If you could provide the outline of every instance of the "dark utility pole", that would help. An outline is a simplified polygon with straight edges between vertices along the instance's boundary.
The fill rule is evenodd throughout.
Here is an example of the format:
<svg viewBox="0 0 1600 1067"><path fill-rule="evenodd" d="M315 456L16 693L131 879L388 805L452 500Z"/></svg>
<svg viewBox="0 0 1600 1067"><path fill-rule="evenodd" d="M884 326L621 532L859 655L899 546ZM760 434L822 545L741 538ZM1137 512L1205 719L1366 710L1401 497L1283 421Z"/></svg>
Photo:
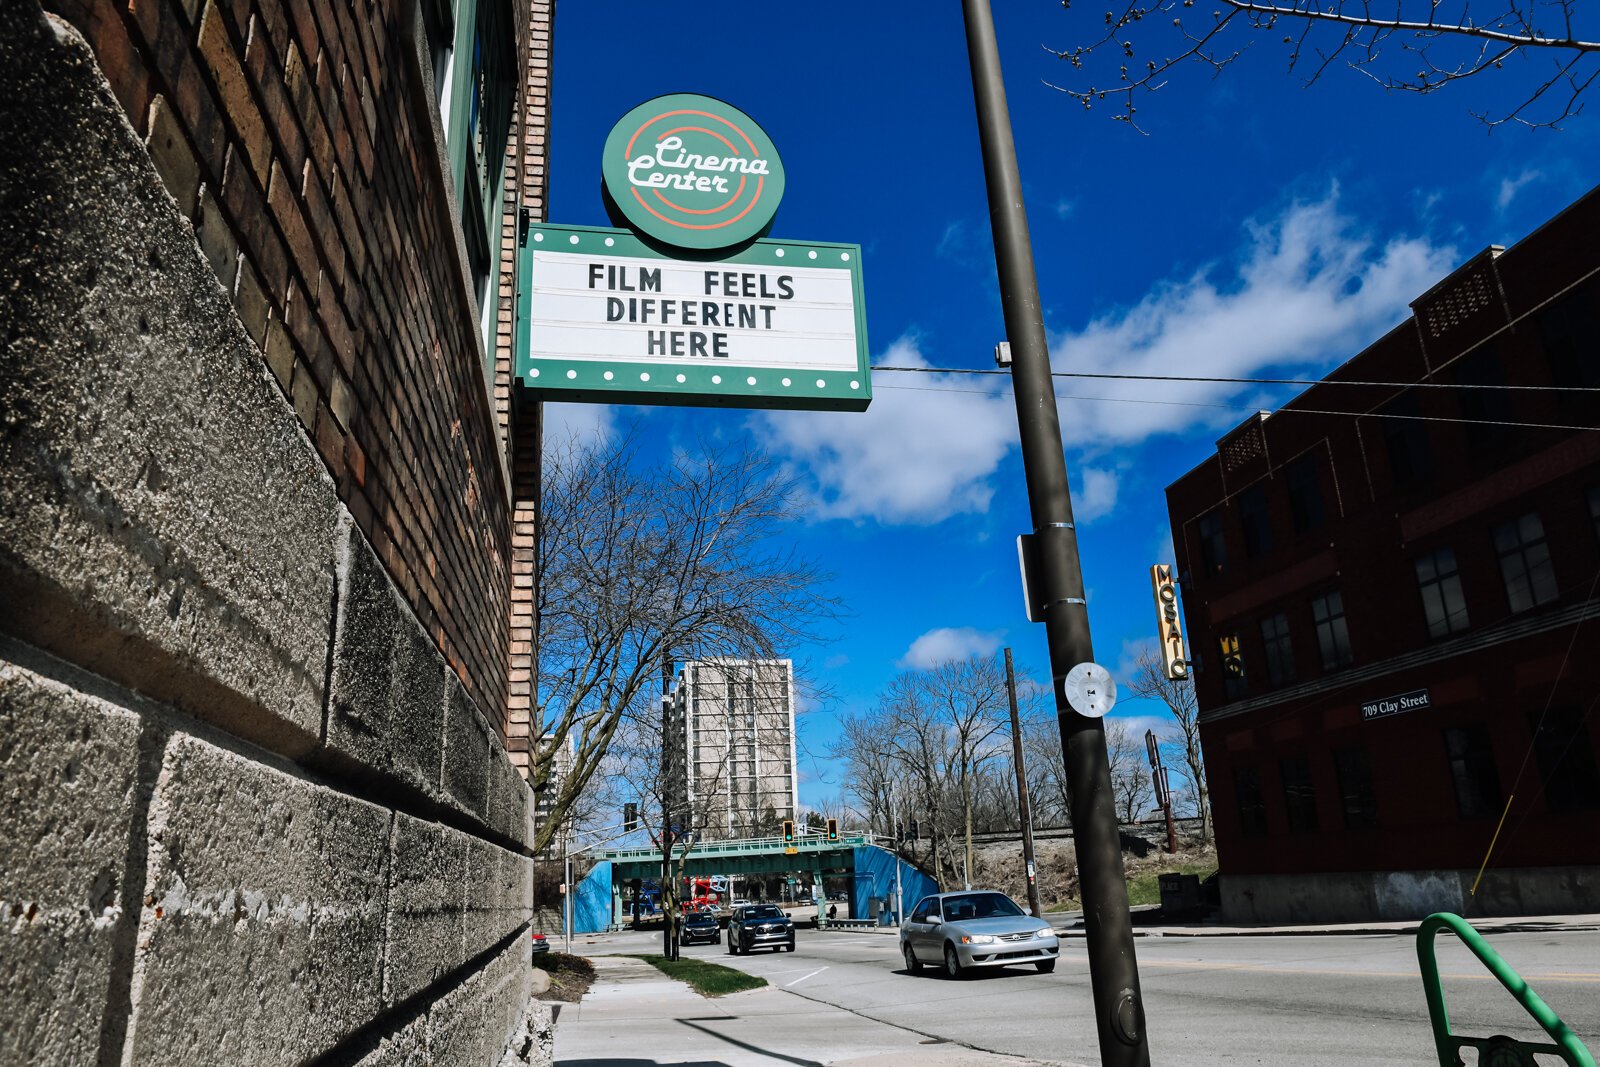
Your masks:
<svg viewBox="0 0 1600 1067"><path fill-rule="evenodd" d="M677 762L673 757L674 736L673 723L674 718L670 695L670 658L664 658L662 666L662 711L663 733L661 761L663 822L661 833L662 866L659 897L661 901L663 933L662 956L668 959L676 959L676 941L674 934L676 904L672 868L673 829L675 789L674 777Z"/></svg>
<svg viewBox="0 0 1600 1067"><path fill-rule="evenodd" d="M989 0L962 0L1007 341L1010 345L1021 448L1042 581L1043 611L1070 797L1085 916L1086 939L1102 1064L1108 1067L1146 1067L1149 1063L1148 1044L1102 720L1076 714L1066 701L1064 680L1074 665L1092 660L1092 647L1059 424L1023 199Z"/></svg>
<svg viewBox="0 0 1600 1067"><path fill-rule="evenodd" d="M1020 720L1015 685L1012 650L1006 646L1004 656L1012 733L1023 851L1030 912L1036 918L1043 917L1037 885L1031 809L1026 776L1024 751L1020 728Z"/></svg>

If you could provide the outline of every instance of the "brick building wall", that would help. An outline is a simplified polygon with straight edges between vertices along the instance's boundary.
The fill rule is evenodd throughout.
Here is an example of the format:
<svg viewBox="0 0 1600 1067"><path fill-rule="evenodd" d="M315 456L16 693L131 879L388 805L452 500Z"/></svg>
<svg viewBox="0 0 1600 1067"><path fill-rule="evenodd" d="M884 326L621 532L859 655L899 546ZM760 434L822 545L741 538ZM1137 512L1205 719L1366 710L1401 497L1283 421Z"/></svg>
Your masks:
<svg viewBox="0 0 1600 1067"><path fill-rule="evenodd" d="M419 57L420 0L137 0L50 0L44 5L81 31L225 290L332 476L338 493L433 639L479 704L499 710L505 693L510 544L509 472L452 187L442 162L430 69ZM527 0L517 0L513 22L527 47Z"/></svg>
<svg viewBox="0 0 1600 1067"><path fill-rule="evenodd" d="M1225 905L1240 920L1407 918L1438 909L1522 914L1600 908L1600 730L1591 715L1600 687L1582 664L1600 608L1600 438L1592 390L1600 386L1600 260L1591 237L1600 221L1600 190L1593 191L1513 248L1488 248L1413 303L1415 315L1269 417L1252 418L1219 440L1216 454L1167 489L1191 651L1201 666L1195 681ZM1508 531L1532 531L1524 548L1507 548ZM1421 692L1427 701L1402 707L1397 698Z"/></svg>
<svg viewBox="0 0 1600 1067"><path fill-rule="evenodd" d="M427 155L402 98L397 13L292 3L285 10L192 3L74 6L68 22L24 0L0 6L0 143L28 148L0 155L0 500L0 841L0 996L0 1060L8 1064L549 1064L550 1014L530 998L531 794L502 742L509 489L470 292L448 280L462 238L429 204ZM307 70L322 131L270 127L270 56ZM294 210L314 217L327 181L334 222L307 225L299 249ZM242 83L256 111L217 111Z"/></svg>

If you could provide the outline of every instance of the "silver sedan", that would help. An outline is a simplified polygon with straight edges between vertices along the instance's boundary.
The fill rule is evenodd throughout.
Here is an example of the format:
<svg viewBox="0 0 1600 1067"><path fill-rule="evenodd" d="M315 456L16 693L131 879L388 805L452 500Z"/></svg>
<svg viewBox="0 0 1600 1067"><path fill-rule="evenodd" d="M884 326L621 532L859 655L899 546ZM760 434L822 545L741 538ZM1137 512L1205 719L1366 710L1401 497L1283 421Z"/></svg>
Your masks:
<svg viewBox="0 0 1600 1067"><path fill-rule="evenodd" d="M925 963L941 967L949 977L960 978L972 968L1033 964L1041 973L1053 972L1060 950L1059 940L1048 923L1030 916L1005 894L995 891L970 891L932 895L919 902L900 929L900 939L907 972L917 973Z"/></svg>

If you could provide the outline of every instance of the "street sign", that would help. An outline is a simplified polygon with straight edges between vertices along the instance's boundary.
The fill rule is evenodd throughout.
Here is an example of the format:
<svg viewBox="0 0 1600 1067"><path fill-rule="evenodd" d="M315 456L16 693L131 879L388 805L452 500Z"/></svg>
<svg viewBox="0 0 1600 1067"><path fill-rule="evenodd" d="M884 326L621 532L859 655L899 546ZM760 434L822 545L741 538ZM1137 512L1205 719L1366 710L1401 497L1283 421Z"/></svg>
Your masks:
<svg viewBox="0 0 1600 1067"><path fill-rule="evenodd" d="M1428 709L1431 705L1431 697L1428 689L1424 688L1407 693L1366 702L1361 705L1362 722L1366 722L1415 710Z"/></svg>
<svg viewBox="0 0 1600 1067"><path fill-rule="evenodd" d="M1171 565L1157 564L1150 568L1152 586L1158 617L1158 643L1161 647L1165 676L1170 680L1181 680L1189 677L1190 665L1184 654L1184 644L1177 602L1177 584L1173 578Z"/></svg>

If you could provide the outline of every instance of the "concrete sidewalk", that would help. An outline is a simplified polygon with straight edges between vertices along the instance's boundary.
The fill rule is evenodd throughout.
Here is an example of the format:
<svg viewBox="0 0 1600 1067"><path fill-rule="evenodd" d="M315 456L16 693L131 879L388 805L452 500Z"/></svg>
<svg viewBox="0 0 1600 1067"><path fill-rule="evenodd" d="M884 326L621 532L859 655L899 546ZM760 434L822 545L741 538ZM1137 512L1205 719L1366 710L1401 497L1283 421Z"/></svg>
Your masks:
<svg viewBox="0 0 1600 1067"><path fill-rule="evenodd" d="M717 998L705 998L641 960L628 957L593 956L598 977L580 1004L563 1006L556 1024L555 1061L558 1067L645 1067L664 1064L743 1067L847 1065L851 1067L1036 1067L1040 1062L978 1051L876 1021L769 986Z"/></svg>

